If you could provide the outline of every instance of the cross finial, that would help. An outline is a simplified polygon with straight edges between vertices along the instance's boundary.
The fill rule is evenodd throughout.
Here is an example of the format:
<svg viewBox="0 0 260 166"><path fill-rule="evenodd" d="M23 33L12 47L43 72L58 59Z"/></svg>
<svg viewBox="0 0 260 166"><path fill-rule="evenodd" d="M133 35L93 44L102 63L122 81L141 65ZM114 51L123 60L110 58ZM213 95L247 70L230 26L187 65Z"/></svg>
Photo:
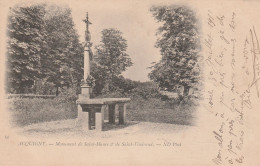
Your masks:
<svg viewBox="0 0 260 166"><path fill-rule="evenodd" d="M88 11L86 14L86 18L87 19L83 20L86 24L86 30L88 31L89 24L93 24L89 21L88 15Z"/></svg>
<svg viewBox="0 0 260 166"><path fill-rule="evenodd" d="M86 24L85 37L85 46L84 46L86 51L91 51L91 48L90 48L92 45L91 41L90 43L91 37L91 35L89 31L89 24L93 24L89 21L88 15L88 11L86 14L86 18L83 20Z"/></svg>

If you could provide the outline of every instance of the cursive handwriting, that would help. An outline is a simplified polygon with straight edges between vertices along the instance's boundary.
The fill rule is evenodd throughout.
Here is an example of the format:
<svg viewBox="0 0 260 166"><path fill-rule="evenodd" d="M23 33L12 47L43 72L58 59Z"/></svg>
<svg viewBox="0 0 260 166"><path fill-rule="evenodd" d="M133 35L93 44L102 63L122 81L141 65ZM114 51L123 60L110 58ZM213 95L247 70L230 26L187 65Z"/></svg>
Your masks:
<svg viewBox="0 0 260 166"><path fill-rule="evenodd" d="M222 15L224 14L215 15L212 11L208 11L208 27L209 31L204 40L204 44L206 49L207 55L205 59L205 63L207 67L207 81L212 85L206 91L206 99L205 107L215 118L217 124L212 131L212 135L218 148L212 159L212 162L217 165L235 165L242 164L245 158L243 151L245 132L244 128L245 112L253 108L252 101L252 93L255 92L259 98L258 82L260 79L260 47L254 27L249 30L250 34L245 41L241 41L241 38L237 38L237 29L239 26L237 22L238 15L234 12L231 12L230 15ZM241 76L251 79L241 80ZM247 86L241 87L242 84Z"/></svg>
<svg viewBox="0 0 260 166"><path fill-rule="evenodd" d="M258 82L260 78L260 68L259 57L258 57L260 54L260 49L258 40L257 35L255 31L255 30L254 26L253 29L250 29L251 46L251 51L253 55L253 67L252 65L253 71L253 78L252 82L250 86L250 88L253 86L255 86L257 95L258 99L259 97L259 93Z"/></svg>

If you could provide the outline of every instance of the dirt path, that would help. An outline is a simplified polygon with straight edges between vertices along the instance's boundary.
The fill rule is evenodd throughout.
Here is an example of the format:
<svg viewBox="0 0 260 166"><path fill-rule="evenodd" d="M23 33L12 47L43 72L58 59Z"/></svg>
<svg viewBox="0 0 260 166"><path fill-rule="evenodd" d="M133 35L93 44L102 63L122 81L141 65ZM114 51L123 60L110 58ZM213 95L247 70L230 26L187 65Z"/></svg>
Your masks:
<svg viewBox="0 0 260 166"><path fill-rule="evenodd" d="M21 128L17 128L18 133L25 136L45 138L45 137L58 138L76 138L80 137L87 138L125 138L123 137L132 138L136 137L138 138L142 136L154 136L159 135L170 136L175 135L180 132L182 132L193 127L191 126L179 125L163 123L139 122L133 121L129 122L125 125L113 125L105 123L103 132L93 130L87 131L82 130L82 128L77 125L77 119L70 119L66 120L47 122L34 124Z"/></svg>

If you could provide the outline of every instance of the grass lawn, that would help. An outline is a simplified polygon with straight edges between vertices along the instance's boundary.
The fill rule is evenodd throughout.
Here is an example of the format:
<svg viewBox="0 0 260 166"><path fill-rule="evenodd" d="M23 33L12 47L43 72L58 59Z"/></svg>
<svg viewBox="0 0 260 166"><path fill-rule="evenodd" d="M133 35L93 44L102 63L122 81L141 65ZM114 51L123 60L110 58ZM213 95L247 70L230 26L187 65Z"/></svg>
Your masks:
<svg viewBox="0 0 260 166"><path fill-rule="evenodd" d="M77 106L75 102L68 102L60 101L56 99L49 99L33 98L35 99L27 98L18 98L14 99L9 99L9 110L12 115L12 121L11 121L14 126L20 126L20 127L36 123L68 119L73 119L77 117ZM192 125L195 118L196 108L195 104L191 102L184 104L180 104L176 102L172 101L162 101L161 99L153 98L149 99L137 98L133 98L128 106L127 117L128 121L142 121L162 123L166 123L186 125Z"/></svg>
<svg viewBox="0 0 260 166"><path fill-rule="evenodd" d="M166 123L176 124L187 125L192 125L194 122L196 114L196 107L194 103L189 102L185 104L180 104L176 102L172 101L163 101L159 99L154 98L146 100L142 99L136 99L131 101L127 114L127 118L130 120L137 121L145 121L149 122Z"/></svg>
<svg viewBox="0 0 260 166"><path fill-rule="evenodd" d="M24 126L29 125L35 123L52 121L65 119L69 119L76 118L77 116L77 107L75 103L71 102L61 102L57 100L53 99L31 98L16 98L14 99L10 99L8 105L9 103L9 110L12 116L12 120L11 121L12 125L17 126Z"/></svg>

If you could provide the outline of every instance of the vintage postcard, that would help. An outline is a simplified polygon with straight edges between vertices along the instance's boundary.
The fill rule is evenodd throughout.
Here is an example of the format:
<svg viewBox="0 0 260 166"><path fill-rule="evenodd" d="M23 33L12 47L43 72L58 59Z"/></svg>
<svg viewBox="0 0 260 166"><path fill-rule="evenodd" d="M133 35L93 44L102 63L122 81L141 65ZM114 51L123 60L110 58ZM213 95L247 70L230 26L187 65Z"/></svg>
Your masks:
<svg viewBox="0 0 260 166"><path fill-rule="evenodd" d="M0 4L1 8L0 25L1 75L0 166L99 166L104 165L123 166L167 166L260 166L260 141L260 28L260 1L211 1L143 0L91 0L7 1L1 0Z"/></svg>

